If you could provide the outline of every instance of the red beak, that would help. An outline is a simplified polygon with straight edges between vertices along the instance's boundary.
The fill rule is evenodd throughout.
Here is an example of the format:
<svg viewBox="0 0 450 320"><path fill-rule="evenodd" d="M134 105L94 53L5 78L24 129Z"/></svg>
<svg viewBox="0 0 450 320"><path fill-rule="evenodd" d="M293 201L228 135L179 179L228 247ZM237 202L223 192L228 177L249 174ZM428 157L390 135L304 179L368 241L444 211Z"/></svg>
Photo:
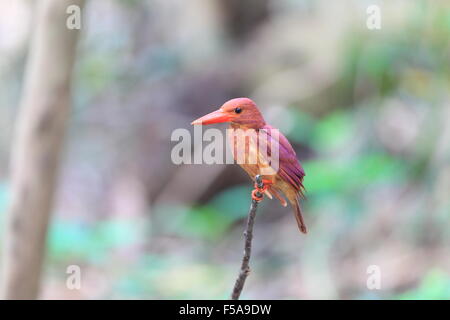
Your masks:
<svg viewBox="0 0 450 320"><path fill-rule="evenodd" d="M201 124L199 125L204 125L217 123L221 123L228 122L232 120L232 117L228 114L219 109L204 116L198 119L194 120L191 124L194 125Z"/></svg>

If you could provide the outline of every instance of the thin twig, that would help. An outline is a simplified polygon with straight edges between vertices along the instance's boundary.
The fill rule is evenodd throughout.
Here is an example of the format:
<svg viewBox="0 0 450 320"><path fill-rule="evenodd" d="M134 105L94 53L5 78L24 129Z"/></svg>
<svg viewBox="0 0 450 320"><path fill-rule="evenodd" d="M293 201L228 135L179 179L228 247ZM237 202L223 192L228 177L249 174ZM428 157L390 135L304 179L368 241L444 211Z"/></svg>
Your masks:
<svg viewBox="0 0 450 320"><path fill-rule="evenodd" d="M248 216L246 229L244 233L245 241L244 251L244 255L242 260L240 272L237 278L232 292L231 299L238 300L243 289L246 279L250 272L250 268L249 264L251 255L252 242L253 234L253 228L257 207L259 202L253 199L252 200ZM261 176L258 175L254 177L259 189L264 187ZM256 194L259 198L263 196L258 191Z"/></svg>

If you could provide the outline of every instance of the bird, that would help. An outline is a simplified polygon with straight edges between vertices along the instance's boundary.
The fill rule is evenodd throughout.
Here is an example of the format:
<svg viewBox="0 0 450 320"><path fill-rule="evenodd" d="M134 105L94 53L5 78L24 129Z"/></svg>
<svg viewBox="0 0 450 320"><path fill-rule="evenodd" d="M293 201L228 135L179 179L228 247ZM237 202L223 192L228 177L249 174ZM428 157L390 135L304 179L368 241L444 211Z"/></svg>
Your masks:
<svg viewBox="0 0 450 320"><path fill-rule="evenodd" d="M254 182L257 175L262 176L263 188L259 188L255 181L255 189L252 193L252 198L258 202L262 200L262 195L266 194L269 198L276 197L285 208L287 204L286 197L293 209L297 224L300 231L306 235L307 229L303 216L300 200L305 198L305 188L303 182L306 174L287 138L275 128L266 123L258 107L253 100L244 97L232 99L224 103L219 109L193 121L191 125L206 125L220 123L229 123L228 138L235 161L240 156L239 152L243 153L244 161L238 161L239 165L244 169ZM248 132L255 132L258 137L262 135L266 137L267 152L263 152L258 148L260 141ZM245 138L243 147L237 148L237 140L234 132L239 132L251 138ZM275 167L269 159L274 153L274 148L278 148L278 163ZM256 157L257 161L249 161Z"/></svg>

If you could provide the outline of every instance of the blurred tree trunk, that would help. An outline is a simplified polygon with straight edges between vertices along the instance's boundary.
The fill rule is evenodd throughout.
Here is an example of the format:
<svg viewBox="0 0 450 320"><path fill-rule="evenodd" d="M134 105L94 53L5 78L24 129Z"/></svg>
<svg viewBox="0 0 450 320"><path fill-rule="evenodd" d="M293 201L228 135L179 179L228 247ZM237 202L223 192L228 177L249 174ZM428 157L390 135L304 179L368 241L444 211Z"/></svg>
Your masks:
<svg viewBox="0 0 450 320"><path fill-rule="evenodd" d="M24 79L24 84L11 160L12 200L7 215L7 226L5 244L2 289L3 297L7 299L34 299L38 296L40 277L45 251L46 236L58 173L59 162L70 106L70 92L72 71L75 58L78 29L68 30L66 20L70 16L66 11L69 5L78 5L81 9L85 0L41 0L37 4L36 26L29 51L28 63Z"/></svg>

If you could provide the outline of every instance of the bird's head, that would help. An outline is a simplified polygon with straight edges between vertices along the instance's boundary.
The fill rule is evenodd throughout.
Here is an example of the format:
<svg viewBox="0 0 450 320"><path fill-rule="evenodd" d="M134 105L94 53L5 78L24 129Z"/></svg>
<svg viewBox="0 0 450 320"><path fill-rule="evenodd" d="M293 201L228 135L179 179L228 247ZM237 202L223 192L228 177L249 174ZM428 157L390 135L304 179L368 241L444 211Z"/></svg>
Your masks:
<svg viewBox="0 0 450 320"><path fill-rule="evenodd" d="M192 126L197 124L204 125L218 123L223 123L227 122L239 127L251 128L256 129L263 127L265 123L264 119L255 103L250 98L236 98L228 101L222 105L219 109L204 116L192 122Z"/></svg>

